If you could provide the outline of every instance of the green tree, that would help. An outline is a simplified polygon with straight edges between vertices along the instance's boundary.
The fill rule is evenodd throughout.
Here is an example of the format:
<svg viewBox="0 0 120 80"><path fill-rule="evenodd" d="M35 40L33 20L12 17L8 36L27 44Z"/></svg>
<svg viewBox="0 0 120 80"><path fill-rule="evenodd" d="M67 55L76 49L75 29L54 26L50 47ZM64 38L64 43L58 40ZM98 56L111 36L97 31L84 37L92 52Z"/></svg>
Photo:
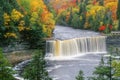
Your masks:
<svg viewBox="0 0 120 80"><path fill-rule="evenodd" d="M120 78L120 61L113 60L115 61L112 61L113 72L114 72L113 76L116 78Z"/></svg>
<svg viewBox="0 0 120 80"><path fill-rule="evenodd" d="M79 28L80 26L80 20L79 15L75 13L73 16L71 24L71 26L75 28Z"/></svg>
<svg viewBox="0 0 120 80"><path fill-rule="evenodd" d="M89 80L119 80L120 78L120 61L119 61L115 58L118 57L118 51L116 48L116 52L115 50L113 55L113 50L114 50L111 46L110 51L110 56L107 58L103 58L105 59L101 58L101 61L98 67L97 66L93 74L96 76L94 76L89 78Z"/></svg>
<svg viewBox="0 0 120 80"><path fill-rule="evenodd" d="M44 56L42 52L43 51L37 51L39 50L35 51L34 55L32 60L29 64L25 69L24 74L23 74L25 79L32 80L51 80L51 79L48 75L48 73L45 68L45 63Z"/></svg>
<svg viewBox="0 0 120 80"><path fill-rule="evenodd" d="M84 77L83 71L80 70L78 76L77 75L76 80L84 80L84 79L83 75Z"/></svg>
<svg viewBox="0 0 120 80"><path fill-rule="evenodd" d="M70 25L71 27L73 15L72 8L71 6L70 11L70 16L68 21L68 25Z"/></svg>
<svg viewBox="0 0 120 80"><path fill-rule="evenodd" d="M101 61L98 67L96 67L94 72L92 73L96 76L92 77L90 77L89 80L111 80L109 79L111 75L110 70L111 72L110 67L110 66L108 62L106 64L104 61L102 56Z"/></svg>
<svg viewBox="0 0 120 80"><path fill-rule="evenodd" d="M57 24L67 26L66 17L66 11L64 11L59 15L57 17L57 22L56 20Z"/></svg>
<svg viewBox="0 0 120 80"><path fill-rule="evenodd" d="M86 11L86 3L84 1L80 3L79 8L79 14L84 13L85 15Z"/></svg>
<svg viewBox="0 0 120 80"><path fill-rule="evenodd" d="M117 13L118 25L118 30L120 30L120 0L118 0Z"/></svg>
<svg viewBox="0 0 120 80"><path fill-rule="evenodd" d="M19 10L19 7L16 0L0 0L0 8L2 8L2 12L3 11L10 14L12 10L12 9L16 9Z"/></svg>
<svg viewBox="0 0 120 80"><path fill-rule="evenodd" d="M103 6L104 4L104 0L99 0L99 5Z"/></svg>
<svg viewBox="0 0 120 80"><path fill-rule="evenodd" d="M80 25L81 29L83 29L86 21L86 13L87 11L86 6L86 2L81 0L81 2L79 6L79 11L78 15L81 16L82 16L82 21L78 22L81 23L81 27Z"/></svg>
<svg viewBox="0 0 120 80"><path fill-rule="evenodd" d="M12 74L14 73L11 67L10 66L9 62L8 61L4 56L2 52L2 49L0 47L0 79L3 80L15 80L15 79Z"/></svg>
<svg viewBox="0 0 120 80"><path fill-rule="evenodd" d="M41 28L37 26L32 26L36 28L32 28L31 30L25 30L21 32L22 38L20 38L24 41L29 43L31 49L36 49L34 48L41 47L39 48L44 49L45 41L43 38L45 37L45 34L43 33Z"/></svg>

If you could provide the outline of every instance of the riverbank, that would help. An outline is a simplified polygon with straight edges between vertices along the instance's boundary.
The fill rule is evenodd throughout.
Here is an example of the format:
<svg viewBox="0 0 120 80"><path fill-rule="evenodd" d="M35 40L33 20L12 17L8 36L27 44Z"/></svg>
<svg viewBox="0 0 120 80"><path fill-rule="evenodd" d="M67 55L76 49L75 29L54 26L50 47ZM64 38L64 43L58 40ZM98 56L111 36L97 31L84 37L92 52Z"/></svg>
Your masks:
<svg viewBox="0 0 120 80"><path fill-rule="evenodd" d="M4 53L10 64L12 64L12 66L16 66L15 65L26 60L28 60L32 58L32 55L34 50L22 50L20 51L16 51Z"/></svg>

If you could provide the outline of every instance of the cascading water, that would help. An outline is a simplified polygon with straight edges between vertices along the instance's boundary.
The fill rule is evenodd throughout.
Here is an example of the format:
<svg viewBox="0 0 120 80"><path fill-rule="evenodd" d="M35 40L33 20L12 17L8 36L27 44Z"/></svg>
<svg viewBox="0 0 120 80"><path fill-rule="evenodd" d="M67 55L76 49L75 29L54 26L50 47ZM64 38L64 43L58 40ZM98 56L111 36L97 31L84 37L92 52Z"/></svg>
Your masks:
<svg viewBox="0 0 120 80"><path fill-rule="evenodd" d="M102 53L106 52L106 45L105 40L106 42L106 37L104 36L102 36L98 33L90 31L82 30L74 29L66 27L57 26L57 27L54 31L54 36L53 38L55 39L51 40L47 40L46 43L46 54L51 54L55 57L63 57L76 56L86 53Z"/></svg>

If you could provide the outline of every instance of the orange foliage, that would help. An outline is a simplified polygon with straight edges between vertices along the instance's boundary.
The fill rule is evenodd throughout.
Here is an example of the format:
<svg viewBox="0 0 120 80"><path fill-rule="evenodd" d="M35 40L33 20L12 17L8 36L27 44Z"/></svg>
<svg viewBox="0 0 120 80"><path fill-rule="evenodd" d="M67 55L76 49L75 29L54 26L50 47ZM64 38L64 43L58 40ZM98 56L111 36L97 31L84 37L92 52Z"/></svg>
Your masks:
<svg viewBox="0 0 120 80"><path fill-rule="evenodd" d="M57 14L59 14L67 9L67 8L72 7L77 7L76 4L76 0L50 0L50 3L53 7ZM77 0L79 1L81 0Z"/></svg>
<svg viewBox="0 0 120 80"><path fill-rule="evenodd" d="M112 17L115 21L116 20L116 16L117 6L117 2L111 2L113 1L106 3L105 6L106 8L110 9L110 10L112 13Z"/></svg>

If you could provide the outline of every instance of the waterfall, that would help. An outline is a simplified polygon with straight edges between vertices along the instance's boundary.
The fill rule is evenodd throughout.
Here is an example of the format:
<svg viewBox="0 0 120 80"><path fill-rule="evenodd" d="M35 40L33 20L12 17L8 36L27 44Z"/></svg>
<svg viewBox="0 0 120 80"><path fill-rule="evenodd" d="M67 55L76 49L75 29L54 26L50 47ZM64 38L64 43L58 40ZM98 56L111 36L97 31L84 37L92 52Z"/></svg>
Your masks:
<svg viewBox="0 0 120 80"><path fill-rule="evenodd" d="M46 56L48 57L50 56L63 58L66 57L64 58L75 57L81 55L83 55L89 53L105 53L106 51L106 36L101 36L101 34L100 33L88 30L86 30L74 29L70 27L56 26L54 31L53 32L53 36L51 40L47 40L46 43Z"/></svg>
<svg viewBox="0 0 120 80"><path fill-rule="evenodd" d="M106 42L105 44L106 40L106 37L104 36L94 36L90 37L84 37L76 38L65 40L57 40L59 39L55 40L47 40L46 43L46 54L51 54L56 57L62 57L75 56L87 53L102 53L106 52Z"/></svg>

